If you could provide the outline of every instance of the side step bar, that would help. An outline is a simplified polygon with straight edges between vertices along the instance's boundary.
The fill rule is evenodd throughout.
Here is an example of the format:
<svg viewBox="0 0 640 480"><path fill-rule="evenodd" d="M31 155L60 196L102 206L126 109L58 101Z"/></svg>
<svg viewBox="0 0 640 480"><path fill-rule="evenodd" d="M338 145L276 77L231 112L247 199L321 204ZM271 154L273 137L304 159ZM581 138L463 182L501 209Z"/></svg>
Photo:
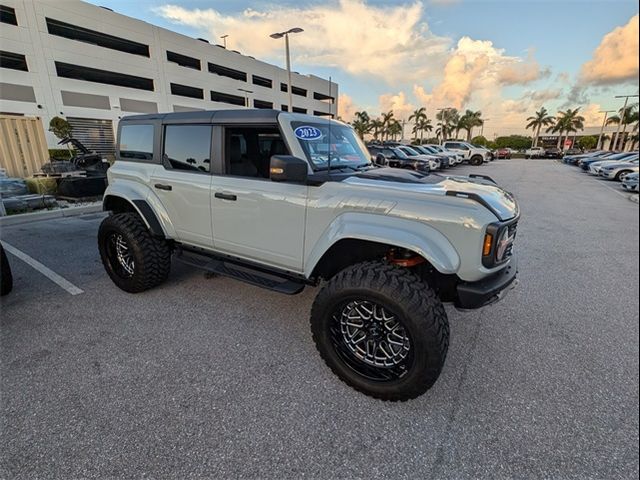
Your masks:
<svg viewBox="0 0 640 480"><path fill-rule="evenodd" d="M260 268L234 262L223 259L213 258L207 255L181 249L177 249L175 257L180 261L191 266L224 276L232 278L260 287L281 293L291 295L299 293L304 289L305 283L274 273L269 272Z"/></svg>

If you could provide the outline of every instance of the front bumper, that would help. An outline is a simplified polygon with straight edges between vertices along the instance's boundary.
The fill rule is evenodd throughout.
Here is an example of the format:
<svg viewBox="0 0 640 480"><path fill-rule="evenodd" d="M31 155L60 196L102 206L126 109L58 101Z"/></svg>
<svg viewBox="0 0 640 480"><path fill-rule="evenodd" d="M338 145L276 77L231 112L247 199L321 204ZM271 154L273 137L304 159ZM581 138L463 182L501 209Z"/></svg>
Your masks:
<svg viewBox="0 0 640 480"><path fill-rule="evenodd" d="M508 266L486 278L477 282L466 282L460 283L457 287L457 298L454 305L459 309L477 309L495 303L503 298L506 293L517 285L518 264L516 255L513 255Z"/></svg>

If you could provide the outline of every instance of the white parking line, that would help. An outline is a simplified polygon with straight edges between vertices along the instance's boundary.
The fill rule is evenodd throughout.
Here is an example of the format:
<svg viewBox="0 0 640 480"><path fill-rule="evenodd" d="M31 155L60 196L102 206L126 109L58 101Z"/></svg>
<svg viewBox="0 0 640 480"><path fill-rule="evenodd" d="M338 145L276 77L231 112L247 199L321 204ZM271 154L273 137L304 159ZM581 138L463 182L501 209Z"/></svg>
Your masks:
<svg viewBox="0 0 640 480"><path fill-rule="evenodd" d="M72 295L76 295L84 293L84 291L36 260L4 241L2 243L6 251L17 257L45 276Z"/></svg>
<svg viewBox="0 0 640 480"><path fill-rule="evenodd" d="M603 183L605 181L598 181L596 183L610 190L626 199L630 198L629 197L629 194L622 191L623 190L618 190L610 186Z"/></svg>

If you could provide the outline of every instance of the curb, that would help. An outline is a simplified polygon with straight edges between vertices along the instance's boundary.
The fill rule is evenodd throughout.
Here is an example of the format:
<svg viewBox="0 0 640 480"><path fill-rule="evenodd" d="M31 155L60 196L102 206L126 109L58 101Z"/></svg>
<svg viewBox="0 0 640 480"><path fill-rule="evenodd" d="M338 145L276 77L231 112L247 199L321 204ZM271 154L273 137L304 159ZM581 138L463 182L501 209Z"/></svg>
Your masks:
<svg viewBox="0 0 640 480"><path fill-rule="evenodd" d="M636 204L640 204L640 200L638 195L637 194L629 196L629 200L634 203Z"/></svg>
<svg viewBox="0 0 640 480"><path fill-rule="evenodd" d="M26 213L0 217L0 226L5 227L15 225L59 218L78 216L91 213L103 212L103 207L101 203L97 205L88 205L41 212Z"/></svg>

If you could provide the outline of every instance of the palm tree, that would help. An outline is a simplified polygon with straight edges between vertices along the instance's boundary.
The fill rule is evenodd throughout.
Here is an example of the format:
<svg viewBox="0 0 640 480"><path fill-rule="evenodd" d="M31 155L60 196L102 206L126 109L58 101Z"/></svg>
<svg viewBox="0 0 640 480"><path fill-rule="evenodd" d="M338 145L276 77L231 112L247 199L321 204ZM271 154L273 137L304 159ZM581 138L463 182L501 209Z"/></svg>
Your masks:
<svg viewBox="0 0 640 480"><path fill-rule="evenodd" d="M615 124L616 125L622 123L623 127L622 132L614 137L614 143L611 149L618 149L621 143L621 139L625 139L627 127L629 125L638 122L638 111L637 113L638 103L620 109L619 115L610 116L607 121L607 125Z"/></svg>
<svg viewBox="0 0 640 480"><path fill-rule="evenodd" d="M414 127L412 131L415 135L415 139L417 140L417 133L421 130L420 125L422 121L427 119L426 111L426 107L420 107L413 112L408 118L408 122L414 121ZM422 134L421 139L422 141Z"/></svg>
<svg viewBox="0 0 640 480"><path fill-rule="evenodd" d="M423 135L425 131L430 132L434 129L432 125L431 120L425 117L419 124L420 134L420 144L424 143L423 142Z"/></svg>
<svg viewBox="0 0 640 480"><path fill-rule="evenodd" d="M388 139L390 132L389 133L389 128L391 124L394 119L394 114L392 110L382 114L381 119L383 125L382 129L383 139Z"/></svg>
<svg viewBox="0 0 640 480"><path fill-rule="evenodd" d="M446 140L449 134L455 130L455 125L458 125L459 114L456 108L446 108L439 111L436 115L436 119L439 120L438 124L440 131L443 140Z"/></svg>
<svg viewBox="0 0 640 480"><path fill-rule="evenodd" d="M383 132L384 128L384 124L381 119L378 118L373 120L370 123L373 134L374 140L378 140L378 138Z"/></svg>
<svg viewBox="0 0 640 480"><path fill-rule="evenodd" d="M546 130L547 132L556 133L558 134L558 139L556 148L560 149L561 144L563 136L562 134L566 131L568 126L564 112L558 112L558 113L553 124L549 126Z"/></svg>
<svg viewBox="0 0 640 480"><path fill-rule="evenodd" d="M387 134L391 136L394 141L396 140L396 136L402 134L402 132L403 128L401 122L394 118L390 120L387 132Z"/></svg>
<svg viewBox="0 0 640 480"><path fill-rule="evenodd" d="M484 122L481 117L483 112L479 111L474 111L467 109L463 116L462 116L460 120L462 129L466 130L467 134L467 141L470 142L472 137L472 131L474 127L482 126Z"/></svg>
<svg viewBox="0 0 640 480"><path fill-rule="evenodd" d="M554 117L548 114L547 108L542 107L540 110L535 113L535 115L527 118L527 122L529 122L526 127L526 129L533 129L535 132L535 136L533 146L537 146L537 142L539 137L540 131L542 127L548 127L554 125L555 121Z"/></svg>
<svg viewBox="0 0 640 480"><path fill-rule="evenodd" d="M355 119L351 123L352 126L361 139L364 139L364 135L371 132L372 127L372 123L370 117L366 111L359 111L354 114Z"/></svg>
<svg viewBox="0 0 640 480"><path fill-rule="evenodd" d="M566 111L569 117L567 121L568 125L568 131L573 132L574 134L574 138L571 146L575 145L576 138L578 133L576 132L584 130L584 124L585 118L579 114L580 108L577 108L573 110L570 109Z"/></svg>

